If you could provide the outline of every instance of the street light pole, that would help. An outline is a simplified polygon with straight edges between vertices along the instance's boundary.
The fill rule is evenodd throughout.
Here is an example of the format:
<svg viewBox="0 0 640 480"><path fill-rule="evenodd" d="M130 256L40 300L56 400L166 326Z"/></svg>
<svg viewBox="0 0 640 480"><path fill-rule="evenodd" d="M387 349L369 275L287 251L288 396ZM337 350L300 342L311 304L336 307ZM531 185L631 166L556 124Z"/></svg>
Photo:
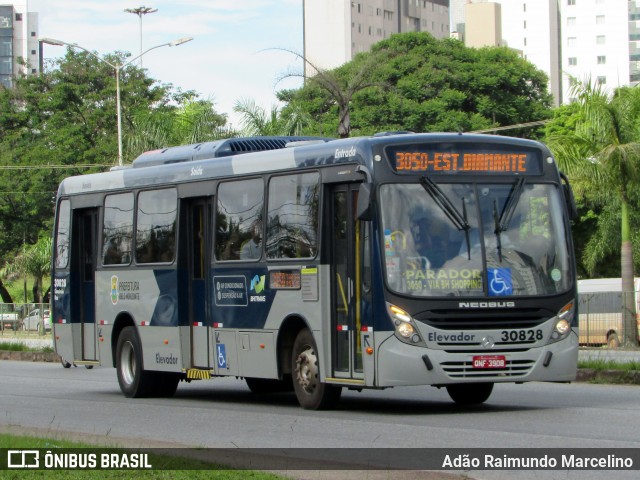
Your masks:
<svg viewBox="0 0 640 480"><path fill-rule="evenodd" d="M142 56L143 47L142 24L142 18L144 15L154 13L159 10L149 7L141 6L136 8L130 9L131 8L124 9L125 12L130 13L136 14L139 18L140 43L140 50L141 54L140 57ZM142 68L142 58L140 58L140 64L140 68Z"/></svg>
<svg viewBox="0 0 640 480"><path fill-rule="evenodd" d="M166 46L178 46L194 39L191 37L185 37L170 42L157 45L148 49L124 63L115 65L107 60L99 56L95 53L75 43L68 43L63 41L50 38L40 38L40 42L58 46L66 46L79 49L84 51L100 61L106 64L115 70L116 78L116 96L117 118L118 161L118 166L123 166L122 130L121 98L120 97L120 72L123 67L133 62L147 53L155 49Z"/></svg>

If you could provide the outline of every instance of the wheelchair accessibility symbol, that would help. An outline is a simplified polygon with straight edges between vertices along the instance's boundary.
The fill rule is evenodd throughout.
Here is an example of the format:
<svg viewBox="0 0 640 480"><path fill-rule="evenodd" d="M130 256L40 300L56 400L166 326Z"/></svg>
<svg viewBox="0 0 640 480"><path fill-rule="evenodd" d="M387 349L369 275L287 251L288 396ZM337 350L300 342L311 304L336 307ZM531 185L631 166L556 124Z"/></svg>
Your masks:
<svg viewBox="0 0 640 480"><path fill-rule="evenodd" d="M488 272L489 296L503 296L512 295L513 291L511 269L507 268L490 268Z"/></svg>
<svg viewBox="0 0 640 480"><path fill-rule="evenodd" d="M217 358L217 362L218 368L222 369L223 368L227 369L227 362L226 349L224 344L217 344L216 347Z"/></svg>

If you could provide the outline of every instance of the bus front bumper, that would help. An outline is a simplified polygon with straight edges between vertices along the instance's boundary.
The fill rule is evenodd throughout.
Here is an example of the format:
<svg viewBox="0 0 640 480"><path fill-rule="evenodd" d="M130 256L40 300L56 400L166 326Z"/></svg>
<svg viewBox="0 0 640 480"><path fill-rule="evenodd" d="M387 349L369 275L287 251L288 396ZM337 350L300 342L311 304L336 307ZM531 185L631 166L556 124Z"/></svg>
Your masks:
<svg viewBox="0 0 640 480"><path fill-rule="evenodd" d="M442 385L475 382L492 382L496 383L541 381L558 382L569 382L575 380L577 368L578 350L578 335L574 330L566 339L540 347L521 349L502 349L498 352L458 351L428 348L409 345L400 341L392 334L383 341L378 343L376 378L376 387L420 385Z"/></svg>

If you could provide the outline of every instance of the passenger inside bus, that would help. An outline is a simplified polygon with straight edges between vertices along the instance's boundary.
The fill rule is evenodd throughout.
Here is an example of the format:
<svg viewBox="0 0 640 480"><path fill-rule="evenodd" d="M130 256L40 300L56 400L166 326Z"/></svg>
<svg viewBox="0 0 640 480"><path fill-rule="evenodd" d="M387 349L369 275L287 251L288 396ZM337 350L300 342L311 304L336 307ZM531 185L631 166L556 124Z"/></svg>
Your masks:
<svg viewBox="0 0 640 480"><path fill-rule="evenodd" d="M437 221L431 222L425 217L418 219L412 230L414 241L415 249L422 262L421 268L440 268L447 259L447 242L444 237L446 229L437 223Z"/></svg>
<svg viewBox="0 0 640 480"><path fill-rule="evenodd" d="M240 254L240 259L245 260L253 260L261 258L261 232L262 228L261 223L262 222L256 221L252 229L252 235L250 239L245 242L242 246Z"/></svg>

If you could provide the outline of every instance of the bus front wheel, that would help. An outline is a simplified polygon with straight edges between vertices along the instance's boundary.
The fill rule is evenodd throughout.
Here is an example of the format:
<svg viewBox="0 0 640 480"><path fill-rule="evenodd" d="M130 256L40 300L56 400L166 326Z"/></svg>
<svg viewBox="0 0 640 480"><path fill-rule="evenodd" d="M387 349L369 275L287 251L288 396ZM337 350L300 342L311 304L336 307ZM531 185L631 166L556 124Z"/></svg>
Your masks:
<svg viewBox="0 0 640 480"><path fill-rule="evenodd" d="M341 395L341 388L325 383L320 380L319 369L319 358L317 352L317 348L312 333L307 329L303 329L297 336L293 345L292 362L292 373L294 390L298 401L303 408L313 410L318 410L329 409L335 406Z"/></svg>
<svg viewBox="0 0 640 480"><path fill-rule="evenodd" d="M471 383L469 384L461 384L447 385L446 388L449 395L454 402L460 405L475 405L483 403L489 398L492 392L494 384L492 383Z"/></svg>
<svg viewBox="0 0 640 480"><path fill-rule="evenodd" d="M144 371L142 361L142 346L138 335L134 327L125 327L122 331L118 339L116 351L116 367L118 380L121 390L126 397L132 398L148 396L152 390L152 377L151 372Z"/></svg>

